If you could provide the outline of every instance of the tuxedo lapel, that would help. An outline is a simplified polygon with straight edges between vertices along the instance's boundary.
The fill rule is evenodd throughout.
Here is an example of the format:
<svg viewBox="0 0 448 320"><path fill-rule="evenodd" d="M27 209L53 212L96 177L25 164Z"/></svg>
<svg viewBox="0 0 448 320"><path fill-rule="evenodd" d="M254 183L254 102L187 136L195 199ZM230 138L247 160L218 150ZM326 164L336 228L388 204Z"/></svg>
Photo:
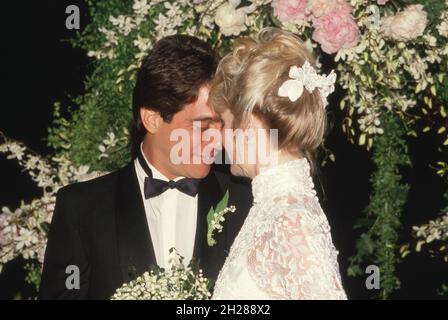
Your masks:
<svg viewBox="0 0 448 320"><path fill-rule="evenodd" d="M156 260L148 226L143 202L133 162L124 168L119 177L118 182L116 198L116 218L120 266L123 278L123 282L127 282L147 271L150 264L156 264Z"/></svg>
<svg viewBox="0 0 448 320"><path fill-rule="evenodd" d="M224 195L224 194L215 175L212 171L207 177L200 181L198 193L198 204L197 225L193 258L200 260L199 261L201 266L206 274L208 269L214 269L213 265L218 262L211 256L212 252L220 252L220 246L223 244L219 242L213 247L208 246L207 239L208 224L207 223L207 215L211 207L215 207ZM222 251L221 254L225 254Z"/></svg>

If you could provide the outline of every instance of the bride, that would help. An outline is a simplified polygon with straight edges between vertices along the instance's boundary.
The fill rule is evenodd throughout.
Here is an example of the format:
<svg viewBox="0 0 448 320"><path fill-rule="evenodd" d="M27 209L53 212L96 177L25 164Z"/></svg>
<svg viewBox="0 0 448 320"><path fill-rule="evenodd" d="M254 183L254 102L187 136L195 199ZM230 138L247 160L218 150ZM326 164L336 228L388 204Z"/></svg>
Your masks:
<svg viewBox="0 0 448 320"><path fill-rule="evenodd" d="M225 140L226 149L233 146L236 151L248 148L257 153L260 147L267 147L271 152L270 162L262 162L258 156L254 162L233 160L231 168L232 174L251 178L254 202L243 226L233 244L215 285L213 299L347 299L342 286L337 259L338 253L333 244L327 219L321 208L313 185L312 176L315 166L313 154L322 142L326 125L326 98L334 89L335 75L333 71L329 76L319 75L314 67L314 60L301 41L289 33L275 29L263 29L255 39L243 38L236 40L233 51L220 62L210 96L211 105L224 116L225 128L242 129L277 129L277 144L256 135L248 135L244 142Z"/></svg>

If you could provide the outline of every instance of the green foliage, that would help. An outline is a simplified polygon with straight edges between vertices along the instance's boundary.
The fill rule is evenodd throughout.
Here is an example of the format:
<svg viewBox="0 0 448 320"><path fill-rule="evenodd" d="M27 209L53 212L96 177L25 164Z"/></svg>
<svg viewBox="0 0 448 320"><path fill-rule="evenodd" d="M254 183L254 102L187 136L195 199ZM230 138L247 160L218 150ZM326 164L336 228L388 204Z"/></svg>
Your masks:
<svg viewBox="0 0 448 320"><path fill-rule="evenodd" d="M28 273L25 279L25 281L29 284L33 285L37 293L39 290L41 279L41 264L37 262L28 262L24 267L25 271L29 272Z"/></svg>
<svg viewBox="0 0 448 320"><path fill-rule="evenodd" d="M101 170L112 170L122 166L130 159L128 148L123 148L104 161L97 161L100 154L98 147L109 132L121 132L124 128L128 128L132 118L131 109L131 102L132 90L134 83L130 81L126 81L121 88L116 83L118 70L125 69L133 62L136 49L128 38L122 37L119 48L117 58L96 60L92 64L93 73L87 78L85 85L86 94L74 99L74 104L79 106L79 109L67 109L70 115L68 120L61 115L61 106L56 104L54 114L54 125L49 131L48 144L56 150L56 157L64 154L76 164L81 165L90 165L92 169ZM90 6L91 23L85 29L72 43L75 47L79 47L88 51L97 49L100 44L104 42L104 35L99 32L98 28L110 25L109 16L122 14L132 10L132 1L113 0L109 1L99 1Z"/></svg>
<svg viewBox="0 0 448 320"><path fill-rule="evenodd" d="M395 265L399 261L397 245L401 214L403 207L406 202L409 186L401 182L400 168L410 165L406 143L404 139L406 132L401 120L389 114L384 114L382 121L384 125L384 134L376 138L373 149L373 159L376 169L371 179L373 190L370 198L370 202L365 211L365 216L356 226L365 229L356 243L357 253L350 258L350 266L347 273L351 276L359 276L364 275L361 265L373 263L379 267L381 272L381 288L380 297L384 299L388 298L393 290L399 288L399 281L395 273Z"/></svg>

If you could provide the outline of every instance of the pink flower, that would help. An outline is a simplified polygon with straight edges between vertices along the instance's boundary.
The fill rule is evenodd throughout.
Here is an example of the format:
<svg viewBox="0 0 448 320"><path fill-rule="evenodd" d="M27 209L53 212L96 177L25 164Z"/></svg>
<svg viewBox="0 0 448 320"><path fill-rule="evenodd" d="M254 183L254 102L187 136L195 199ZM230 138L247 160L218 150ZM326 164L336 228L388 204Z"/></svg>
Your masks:
<svg viewBox="0 0 448 320"><path fill-rule="evenodd" d="M307 4L307 0L272 0L272 7L274 8L274 12L275 16L277 16L280 21L285 22L305 20L306 18Z"/></svg>
<svg viewBox="0 0 448 320"><path fill-rule="evenodd" d="M351 5L345 0L311 0L309 7L311 13L314 18L318 18L328 14L333 11L344 12L351 15L353 9Z"/></svg>
<svg viewBox="0 0 448 320"><path fill-rule="evenodd" d="M390 0L377 0L377 4L380 5L384 5Z"/></svg>
<svg viewBox="0 0 448 320"><path fill-rule="evenodd" d="M314 31L312 37L316 42L320 43L323 51L329 54L335 53L342 48L350 48L356 46L359 40L359 29L351 14L349 14L344 10L335 10L317 19L313 20Z"/></svg>

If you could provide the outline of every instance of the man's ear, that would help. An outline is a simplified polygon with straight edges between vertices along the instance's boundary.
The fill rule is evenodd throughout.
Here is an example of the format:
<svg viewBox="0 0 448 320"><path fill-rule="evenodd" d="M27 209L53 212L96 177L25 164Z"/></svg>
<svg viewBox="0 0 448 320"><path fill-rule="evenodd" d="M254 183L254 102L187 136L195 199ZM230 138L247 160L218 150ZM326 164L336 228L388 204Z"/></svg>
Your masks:
<svg viewBox="0 0 448 320"><path fill-rule="evenodd" d="M152 134L156 133L160 125L161 121L164 121L161 117L159 112L145 108L141 108L140 111L140 115L142 122L142 123L147 131L151 134Z"/></svg>

